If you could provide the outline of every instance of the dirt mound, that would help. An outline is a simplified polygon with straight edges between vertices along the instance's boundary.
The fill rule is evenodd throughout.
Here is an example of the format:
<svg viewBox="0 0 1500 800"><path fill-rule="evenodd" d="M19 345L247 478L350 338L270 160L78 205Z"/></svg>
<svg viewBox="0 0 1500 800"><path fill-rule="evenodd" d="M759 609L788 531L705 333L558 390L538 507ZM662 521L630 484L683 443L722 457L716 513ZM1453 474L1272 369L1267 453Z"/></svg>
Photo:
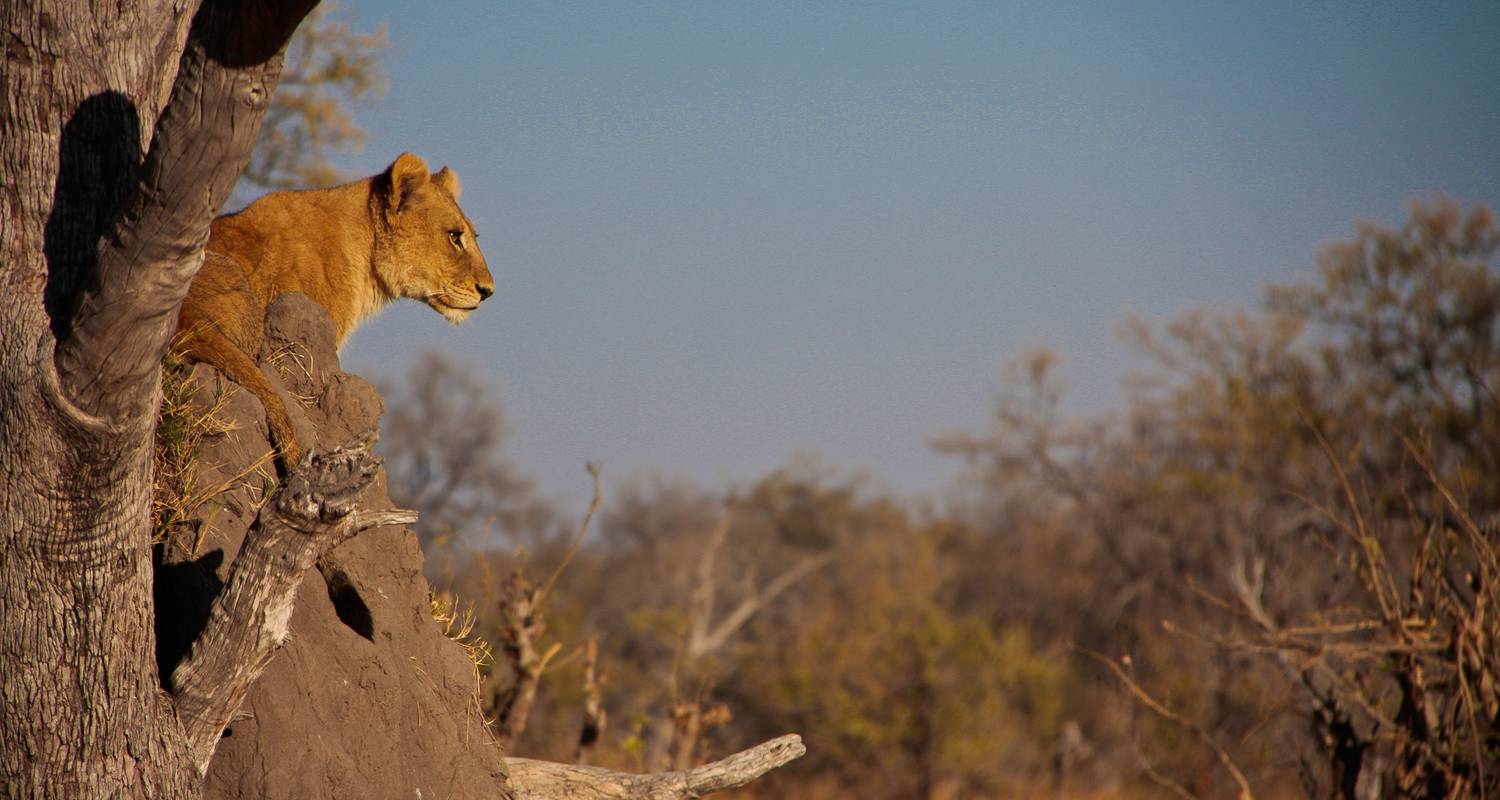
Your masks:
<svg viewBox="0 0 1500 800"><path fill-rule="evenodd" d="M411 530L396 527L371 530L342 545L304 579L297 597L290 638L253 689L219 745L208 773L206 798L494 798L502 795L505 765L477 710L473 667L461 648L443 635L432 618L421 553ZM209 498L174 528L160 550L157 586L159 655L166 676L202 623L259 506L274 486L275 470L261 403L204 364L192 369L196 408L213 409L236 429L204 438L194 471L196 496ZM384 408L380 396L365 380L339 371L331 321L321 308L300 294L283 296L271 305L261 366L285 394L302 443L329 448L376 424ZM363 498L362 508L392 508L383 473Z"/></svg>

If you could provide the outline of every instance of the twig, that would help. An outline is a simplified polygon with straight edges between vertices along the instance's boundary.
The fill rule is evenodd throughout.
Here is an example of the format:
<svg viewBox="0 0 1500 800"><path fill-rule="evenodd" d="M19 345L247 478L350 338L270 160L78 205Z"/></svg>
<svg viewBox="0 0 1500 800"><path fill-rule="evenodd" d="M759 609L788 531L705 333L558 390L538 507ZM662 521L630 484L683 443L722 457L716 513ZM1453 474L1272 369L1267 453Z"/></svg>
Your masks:
<svg viewBox="0 0 1500 800"><path fill-rule="evenodd" d="M1215 752L1219 761L1231 775L1240 788L1239 800L1254 800L1254 795L1247 778L1224 749L1214 741L1212 737L1198 725L1173 711L1154 698L1130 677L1128 673L1113 660L1099 653L1088 650L1081 650L1087 655L1107 667L1134 697L1146 707L1165 719L1178 725L1194 735Z"/></svg>
<svg viewBox="0 0 1500 800"><path fill-rule="evenodd" d="M1139 766L1144 774L1151 780L1184 800L1201 800L1181 784L1156 770L1138 749L1133 748Z"/></svg>
<svg viewBox="0 0 1500 800"><path fill-rule="evenodd" d="M562 560L535 596L533 602L534 607L540 607L558 579L577 554L586 536L592 521L602 503L601 483L600 478L603 466L598 462L591 461L586 463L585 468L592 480L592 497L584 518L575 537L571 543Z"/></svg>

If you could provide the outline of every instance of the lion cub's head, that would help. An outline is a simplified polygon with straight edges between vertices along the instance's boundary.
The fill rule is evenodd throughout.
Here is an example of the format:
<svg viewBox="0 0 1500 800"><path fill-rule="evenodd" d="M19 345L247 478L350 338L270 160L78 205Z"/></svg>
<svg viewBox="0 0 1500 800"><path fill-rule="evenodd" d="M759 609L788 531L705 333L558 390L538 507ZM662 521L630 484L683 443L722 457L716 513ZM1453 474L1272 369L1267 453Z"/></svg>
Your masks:
<svg viewBox="0 0 1500 800"><path fill-rule="evenodd" d="M455 324L464 321L474 309L494 292L494 282L478 245L473 226L456 203L462 187L457 176L446 167L432 175L423 159L405 152L375 181L376 209L371 209L377 217L374 268L383 288L393 298L407 297L421 300Z"/></svg>

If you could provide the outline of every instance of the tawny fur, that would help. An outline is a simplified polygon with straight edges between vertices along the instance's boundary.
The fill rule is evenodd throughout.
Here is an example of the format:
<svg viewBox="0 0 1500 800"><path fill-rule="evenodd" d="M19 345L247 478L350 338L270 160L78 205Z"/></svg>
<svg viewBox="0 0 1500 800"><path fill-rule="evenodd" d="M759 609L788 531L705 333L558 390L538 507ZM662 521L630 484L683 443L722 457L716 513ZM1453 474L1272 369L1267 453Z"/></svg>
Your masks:
<svg viewBox="0 0 1500 800"><path fill-rule="evenodd" d="M203 265L191 286L180 311L176 349L185 360L209 363L258 397L264 405L271 434L286 468L297 463L303 454L281 398L255 364L263 339L266 310L272 298L287 292L303 292L328 311L336 326L336 342L340 348L360 322L403 296L421 300L455 323L463 321L495 288L471 224L456 202L461 189L457 176L447 168L431 174L421 158L405 152L381 175L327 190L269 193L238 213L214 220Z"/></svg>

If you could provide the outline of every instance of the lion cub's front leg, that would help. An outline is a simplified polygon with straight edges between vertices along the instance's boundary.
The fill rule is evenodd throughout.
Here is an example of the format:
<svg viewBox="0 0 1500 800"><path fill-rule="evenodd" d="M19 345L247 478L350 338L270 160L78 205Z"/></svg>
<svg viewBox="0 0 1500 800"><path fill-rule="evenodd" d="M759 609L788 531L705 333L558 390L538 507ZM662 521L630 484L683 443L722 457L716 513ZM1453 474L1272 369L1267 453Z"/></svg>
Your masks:
<svg viewBox="0 0 1500 800"><path fill-rule="evenodd" d="M215 367L229 379L252 393L260 400L265 412L273 446L278 450L278 460L283 472L289 474L292 468L300 461L304 451L299 441L281 396L254 361L217 329L210 325L200 324L186 333L178 350L185 359L209 364Z"/></svg>
<svg viewBox="0 0 1500 800"><path fill-rule="evenodd" d="M255 362L264 334L266 303L252 288L242 266L230 257L210 251L183 304L179 320L179 337L173 347L186 361L207 363L258 398L264 408L273 445L277 450L282 471L287 474L301 459L303 452L282 397Z"/></svg>

